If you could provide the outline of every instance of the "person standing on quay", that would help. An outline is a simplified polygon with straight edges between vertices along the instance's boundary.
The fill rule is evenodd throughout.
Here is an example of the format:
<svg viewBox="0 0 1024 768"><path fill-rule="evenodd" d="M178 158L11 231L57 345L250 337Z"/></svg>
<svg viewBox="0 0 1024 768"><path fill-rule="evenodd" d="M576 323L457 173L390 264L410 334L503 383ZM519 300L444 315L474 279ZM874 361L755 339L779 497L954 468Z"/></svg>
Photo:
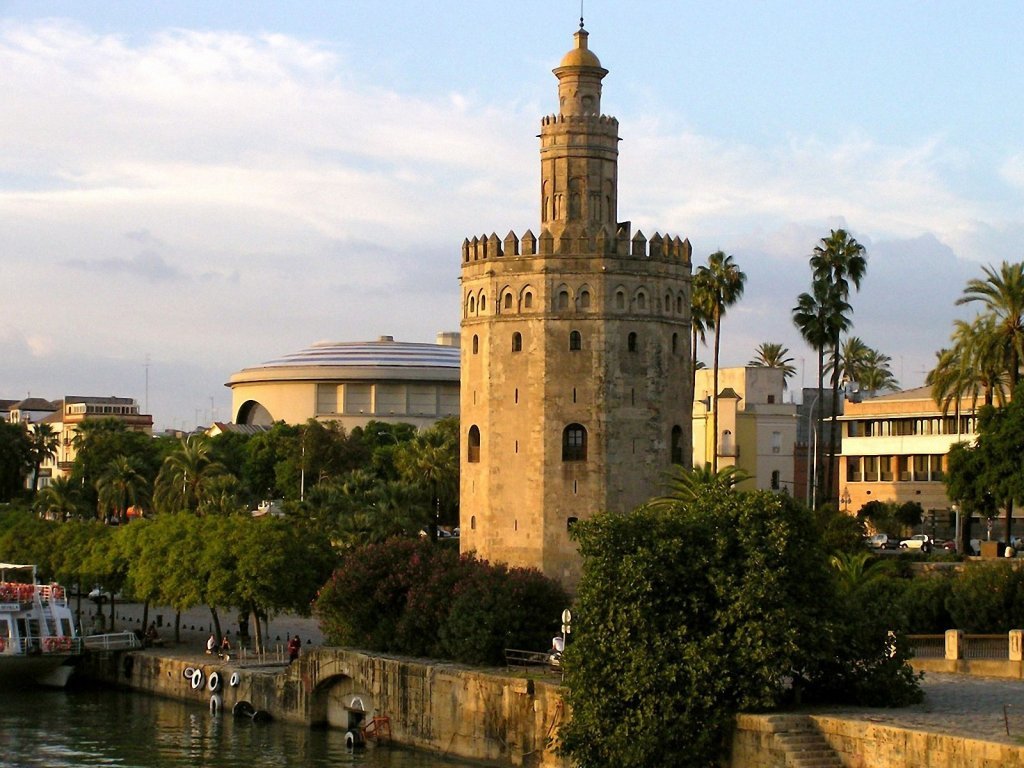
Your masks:
<svg viewBox="0 0 1024 768"><path fill-rule="evenodd" d="M297 659L299 655L301 647L301 642L298 635L296 635L290 639L287 646L289 660L289 664Z"/></svg>

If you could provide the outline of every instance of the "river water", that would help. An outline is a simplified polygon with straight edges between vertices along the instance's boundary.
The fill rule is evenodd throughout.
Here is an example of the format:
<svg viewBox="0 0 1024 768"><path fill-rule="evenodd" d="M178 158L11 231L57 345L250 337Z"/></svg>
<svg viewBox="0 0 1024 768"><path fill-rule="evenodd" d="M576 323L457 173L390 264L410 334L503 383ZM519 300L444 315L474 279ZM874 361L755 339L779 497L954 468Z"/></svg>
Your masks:
<svg viewBox="0 0 1024 768"><path fill-rule="evenodd" d="M172 767L253 768L352 766L375 768L479 768L481 764L445 759L439 756L395 747L373 747L354 753L347 751L344 731L307 728L278 722L254 723L247 718L235 719L230 714L212 715L206 708L151 696L94 689L62 691L0 691L0 766L54 768L86 766L116 766L120 768L168 768Z"/></svg>

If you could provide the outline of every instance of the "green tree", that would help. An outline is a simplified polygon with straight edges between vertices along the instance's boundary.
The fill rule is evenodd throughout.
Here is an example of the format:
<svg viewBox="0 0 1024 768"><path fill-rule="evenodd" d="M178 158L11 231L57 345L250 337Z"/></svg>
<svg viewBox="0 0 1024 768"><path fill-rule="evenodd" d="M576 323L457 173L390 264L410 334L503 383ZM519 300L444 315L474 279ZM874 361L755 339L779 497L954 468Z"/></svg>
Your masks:
<svg viewBox="0 0 1024 768"><path fill-rule="evenodd" d="M812 281L812 291L803 293L797 298L797 306L792 309L793 320L804 339L817 353L817 394L812 406L812 411L816 410L814 429L816 434L821 437L824 408L825 354L836 337L849 328L850 306L838 293L836 288L822 281ZM811 497L821 499L822 466L821 455L824 449L823 440L814 440L815 452L812 462L814 473L812 480L815 490Z"/></svg>
<svg viewBox="0 0 1024 768"><path fill-rule="evenodd" d="M840 332L851 323L847 315L851 284L858 290L867 268L866 249L844 230L831 230L830 236L821 240L815 247L810 260L813 281L828 287L831 336L829 343L832 352L831 403L831 427L829 445L833 447L829 452L826 489L829 498L834 487L835 465L835 447L839 443L837 438L840 377L839 355L840 351Z"/></svg>
<svg viewBox="0 0 1024 768"><path fill-rule="evenodd" d="M993 320L995 335L999 340L1011 389L1015 388L1020 380L1020 362L1024 353L1024 263L1010 263L1003 261L998 270L990 266L983 267L984 279L971 279L967 284L962 295L955 303L960 304L980 303L987 315Z"/></svg>
<svg viewBox="0 0 1024 768"><path fill-rule="evenodd" d="M121 456L115 458L97 480L96 485L99 515L105 518L109 515L120 523L126 522L128 509L133 506L140 507L145 505L149 497L149 484L138 461L134 457Z"/></svg>
<svg viewBox="0 0 1024 768"><path fill-rule="evenodd" d="M118 455L131 457L137 462L140 471L151 487L159 470L162 459L162 442L143 432L130 430L124 422L113 418L84 420L78 427L73 438L76 452L71 474L71 480L80 487L84 505L95 509L97 502L96 482Z"/></svg>
<svg viewBox="0 0 1024 768"><path fill-rule="evenodd" d="M808 677L816 663L830 655L827 607L831 588L825 561L815 539L810 516L788 497L764 492L740 493L715 486L691 501L644 506L629 515L600 514L573 527L585 565L574 612L573 640L563 656L572 719L559 731L563 748L577 764L589 768L668 765L701 768L716 764L737 711L773 706L783 698L787 676Z"/></svg>
<svg viewBox="0 0 1024 768"><path fill-rule="evenodd" d="M458 521L459 475L459 436L457 419L447 419L420 433L412 440L401 445L395 456L395 464L402 480L411 485L418 485L423 488L425 496L429 499L427 513L432 540L437 538L438 523Z"/></svg>
<svg viewBox="0 0 1024 768"><path fill-rule="evenodd" d="M77 486L68 477L60 476L55 478L37 495L34 507L39 514L44 518L63 522L73 518L78 518L82 516L82 508Z"/></svg>
<svg viewBox="0 0 1024 768"><path fill-rule="evenodd" d="M946 414L953 405L959 417L962 400L969 399L971 411L977 409L979 398L985 405L1004 404L1008 390L1004 351L999 341L994 317L987 315L979 315L970 323L960 320L954 321L954 331L951 338L952 346L938 352L935 366L927 375L926 384L931 387L933 398Z"/></svg>
<svg viewBox="0 0 1024 768"><path fill-rule="evenodd" d="M790 350L780 343L770 342L762 342L755 351L755 357L748 362L748 366L774 368L782 369L784 388L788 385L788 380L797 372L793 364L793 358L788 356Z"/></svg>
<svg viewBox="0 0 1024 768"><path fill-rule="evenodd" d="M699 265L693 284L693 291L702 295L692 301L694 305L711 308L710 325L714 330L713 379L713 440L712 470L718 471L718 391L721 333L721 324L728 308L734 305L742 296L747 276L741 271L731 255L727 255L722 251L716 251L709 256L707 265Z"/></svg>
<svg viewBox="0 0 1024 768"><path fill-rule="evenodd" d="M36 423L31 426L30 433L31 449L30 453L31 467L31 492L33 496L37 493L40 467L46 460L56 458L59 441L59 435L55 433L52 426L47 423Z"/></svg>
<svg viewBox="0 0 1024 768"><path fill-rule="evenodd" d="M31 460L31 445L26 429L23 424L14 424L4 421L0 421L0 502L8 502L21 492L23 473L29 465Z"/></svg>
<svg viewBox="0 0 1024 768"><path fill-rule="evenodd" d="M165 458L155 484L154 501L160 512L186 511L197 512L209 493L211 484L214 479L224 474L224 467L210 459L210 439L202 435L192 435L188 439L182 438L177 449Z"/></svg>

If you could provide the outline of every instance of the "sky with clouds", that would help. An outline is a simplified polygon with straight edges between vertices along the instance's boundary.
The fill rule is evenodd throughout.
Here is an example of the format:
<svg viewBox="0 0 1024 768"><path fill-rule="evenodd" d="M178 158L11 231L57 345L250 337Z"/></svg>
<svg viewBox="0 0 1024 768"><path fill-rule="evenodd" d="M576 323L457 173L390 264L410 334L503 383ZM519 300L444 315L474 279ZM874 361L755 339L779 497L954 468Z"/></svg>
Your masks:
<svg viewBox="0 0 1024 768"><path fill-rule="evenodd" d="M238 3L0 0L0 260L5 285L0 305L0 398L114 393L147 403L158 428L190 426L232 416L225 382L233 372L328 339L354 342L388 334L405 341L432 341L438 331L457 330L460 244L475 234L538 231L539 119L556 109L556 80L550 71L571 46L580 4L560 1ZM810 279L806 260L818 239L843 226L868 248L868 275L853 301L855 333L893 358L893 370L904 386L919 385L957 318L973 311L953 305L967 279L981 275L982 265L1020 260L1024 204L1024 14L1012 2L836 2L829 0L697 3L585 1L591 47L607 69L602 108L621 122L619 215L647 234L666 231L691 239L696 263L718 248L732 254L749 276L745 296L723 322L723 364L744 364L761 341L784 342L800 367L795 384L812 385L814 357L791 324L790 310Z"/></svg>

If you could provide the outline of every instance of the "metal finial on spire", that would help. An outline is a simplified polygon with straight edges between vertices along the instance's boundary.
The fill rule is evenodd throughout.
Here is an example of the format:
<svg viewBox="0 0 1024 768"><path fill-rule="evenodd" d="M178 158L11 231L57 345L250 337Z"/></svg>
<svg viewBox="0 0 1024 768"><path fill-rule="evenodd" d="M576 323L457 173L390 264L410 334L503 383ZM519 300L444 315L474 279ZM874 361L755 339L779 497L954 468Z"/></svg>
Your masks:
<svg viewBox="0 0 1024 768"><path fill-rule="evenodd" d="M580 7L581 11L580 22L580 29L584 29L584 23L583 4L583 0L580 0Z"/></svg>

